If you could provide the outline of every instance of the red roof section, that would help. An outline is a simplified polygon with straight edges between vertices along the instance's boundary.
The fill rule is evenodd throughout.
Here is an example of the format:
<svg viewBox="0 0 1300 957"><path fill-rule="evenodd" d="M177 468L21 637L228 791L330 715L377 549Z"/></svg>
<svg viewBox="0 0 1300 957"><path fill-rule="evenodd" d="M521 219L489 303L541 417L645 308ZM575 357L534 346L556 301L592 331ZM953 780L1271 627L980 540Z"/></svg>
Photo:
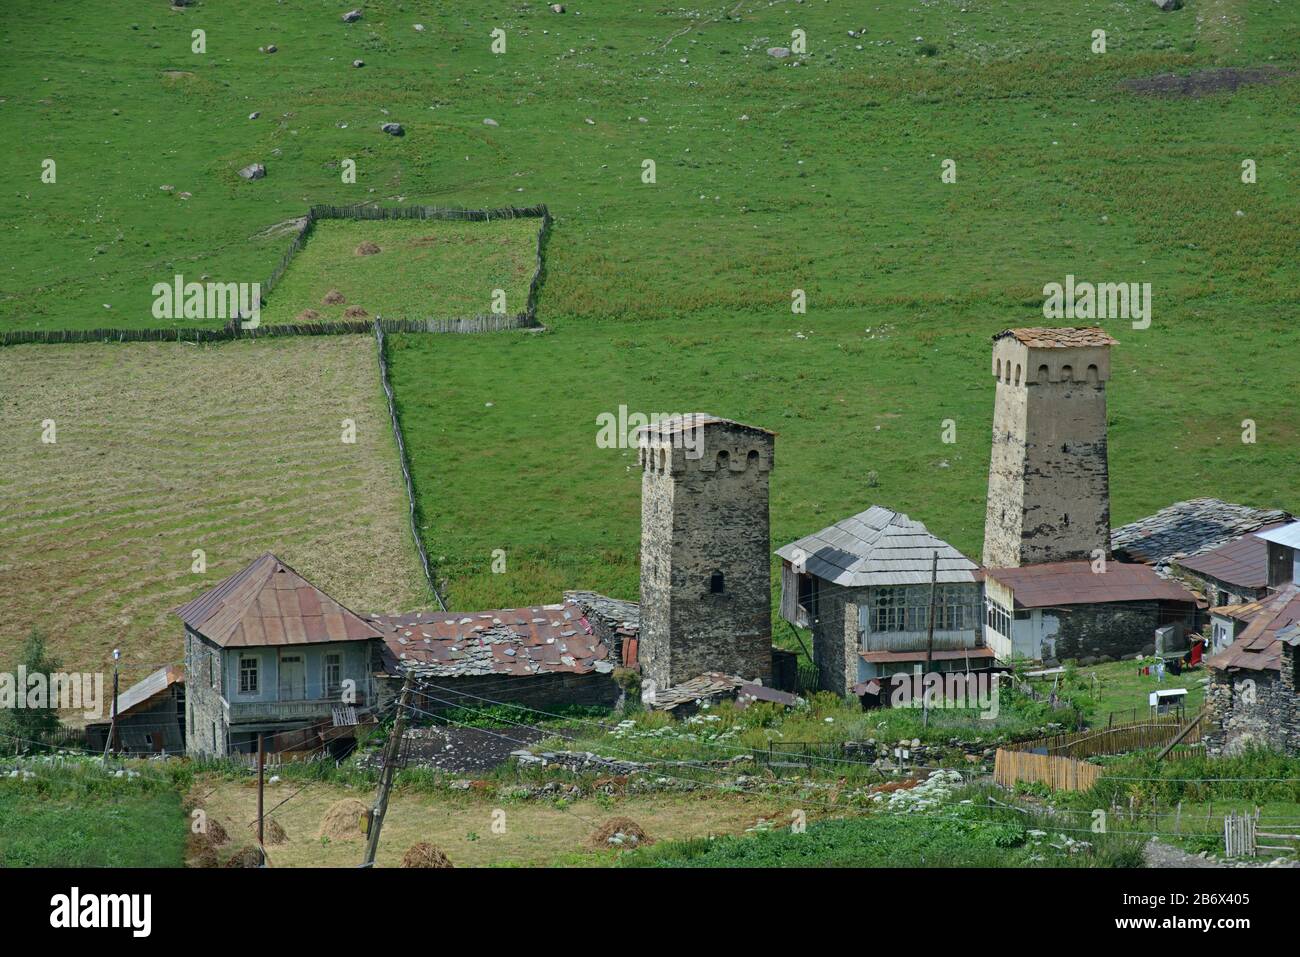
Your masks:
<svg viewBox="0 0 1300 957"><path fill-rule="evenodd" d="M311 584L268 551L245 568L209 589L192 601L176 609L175 613L194 631L222 647L279 646L375 639L383 637L360 617Z"/></svg>
<svg viewBox="0 0 1300 957"><path fill-rule="evenodd" d="M1155 600L1197 604L1197 598L1193 593L1175 582L1162 578L1150 566L1109 561L1105 563L1105 572L1094 573L1090 561L1078 561L1029 565L1015 568L985 568L985 577L996 581L1012 590L1016 607L1025 608Z"/></svg>
<svg viewBox="0 0 1300 957"><path fill-rule="evenodd" d="M1225 650L1207 659L1207 666L1221 670L1245 669L1250 670L1281 670L1281 640L1278 634L1300 620L1300 586L1293 584L1281 589L1274 595L1259 602L1260 608L1240 636Z"/></svg>
<svg viewBox="0 0 1300 957"><path fill-rule="evenodd" d="M1268 546L1264 540L1251 532L1217 548L1183 559L1178 559L1174 563L1188 570L1231 584L1248 588L1262 588L1268 585ZM1284 522L1266 526L1258 531L1266 531L1280 527Z"/></svg>

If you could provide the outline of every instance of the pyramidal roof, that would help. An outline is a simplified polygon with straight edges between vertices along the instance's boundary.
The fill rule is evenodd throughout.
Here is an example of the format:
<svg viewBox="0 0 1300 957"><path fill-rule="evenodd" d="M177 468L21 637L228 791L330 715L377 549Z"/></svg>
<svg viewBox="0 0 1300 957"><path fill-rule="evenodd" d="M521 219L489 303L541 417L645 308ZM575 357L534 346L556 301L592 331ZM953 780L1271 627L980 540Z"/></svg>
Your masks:
<svg viewBox="0 0 1300 957"><path fill-rule="evenodd" d="M922 523L911 520L906 514L874 505L867 510L781 548L775 553L792 563L801 561L807 573L836 584L854 587L881 585L926 584L930 583L933 554L938 553L937 578L938 583L975 583L978 566L952 546L928 532Z"/></svg>
<svg viewBox="0 0 1300 957"><path fill-rule="evenodd" d="M222 647L279 646L382 638L379 631L310 583L268 551L241 571L227 578L174 611L192 630Z"/></svg>

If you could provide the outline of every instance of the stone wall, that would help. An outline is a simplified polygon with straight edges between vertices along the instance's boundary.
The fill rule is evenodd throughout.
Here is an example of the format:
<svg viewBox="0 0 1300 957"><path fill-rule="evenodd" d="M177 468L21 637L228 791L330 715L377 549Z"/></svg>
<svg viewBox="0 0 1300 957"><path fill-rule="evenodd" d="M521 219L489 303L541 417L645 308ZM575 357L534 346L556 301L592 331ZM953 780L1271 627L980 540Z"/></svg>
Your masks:
<svg viewBox="0 0 1300 957"><path fill-rule="evenodd" d="M1254 748L1264 747L1300 756L1300 698L1296 690L1295 648L1284 645L1281 671L1212 671L1212 679L1206 693L1206 702L1210 712L1203 730L1206 752L1211 755L1230 755Z"/></svg>
<svg viewBox="0 0 1300 957"><path fill-rule="evenodd" d="M640 449L642 469L641 620L639 655L643 675L661 690L708 672L722 672L771 684L771 579L768 492L774 449L772 433L726 421L712 421L698 427L698 452L668 443ZM714 589L714 578L719 575L720 590Z"/></svg>
<svg viewBox="0 0 1300 957"><path fill-rule="evenodd" d="M1107 347L1029 349L1010 336L995 342L993 371L997 379L983 562L986 567L1016 567L1029 564L1090 559L1097 548L1108 555L1110 546L1106 396L1109 362Z"/></svg>
<svg viewBox="0 0 1300 957"><path fill-rule="evenodd" d="M858 679L858 605L864 601L867 590L841 587L822 580L819 584L816 613L811 625L813 641L813 655L818 674L818 689L844 696L852 694L852 688Z"/></svg>
<svg viewBox="0 0 1300 957"><path fill-rule="evenodd" d="M1059 629L1055 637L1054 657L1059 660L1109 657L1116 658L1154 650L1156 628L1163 624L1159 603L1154 601L1073 606L1058 612Z"/></svg>
<svg viewBox="0 0 1300 957"><path fill-rule="evenodd" d="M492 707L494 703L513 704L540 711L553 712L566 706L614 708L622 705L622 690L610 673L593 672L585 674L557 673L516 676L497 674L457 677L428 677L422 680L429 690L423 697L417 689L414 706L423 711L436 712L455 707L480 710ZM400 677L379 679L381 708L397 697L403 684Z"/></svg>
<svg viewBox="0 0 1300 957"><path fill-rule="evenodd" d="M221 648L208 640L187 629L185 643L186 688L185 747L190 756L223 756L227 754L228 736L222 699L222 683Z"/></svg>

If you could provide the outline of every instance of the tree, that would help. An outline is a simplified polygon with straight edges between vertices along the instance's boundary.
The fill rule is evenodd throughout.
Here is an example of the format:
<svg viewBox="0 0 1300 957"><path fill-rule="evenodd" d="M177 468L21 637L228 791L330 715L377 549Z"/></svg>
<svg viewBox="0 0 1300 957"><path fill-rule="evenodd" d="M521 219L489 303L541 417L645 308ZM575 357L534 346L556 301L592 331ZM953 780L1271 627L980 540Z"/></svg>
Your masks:
<svg viewBox="0 0 1300 957"><path fill-rule="evenodd" d="M30 746L29 743L43 741L60 728L60 720L52 699L46 699L44 707L27 707L26 687L17 686L18 672L17 666L6 679L12 682L15 696L22 699L23 707L17 707L18 701L14 701L11 706L0 709L0 733L9 736L2 746L8 751L18 738L20 747ZM32 629L21 651L20 664L27 676L38 674L45 676L47 683L52 675L61 670L61 662L48 651L44 635L38 629Z"/></svg>

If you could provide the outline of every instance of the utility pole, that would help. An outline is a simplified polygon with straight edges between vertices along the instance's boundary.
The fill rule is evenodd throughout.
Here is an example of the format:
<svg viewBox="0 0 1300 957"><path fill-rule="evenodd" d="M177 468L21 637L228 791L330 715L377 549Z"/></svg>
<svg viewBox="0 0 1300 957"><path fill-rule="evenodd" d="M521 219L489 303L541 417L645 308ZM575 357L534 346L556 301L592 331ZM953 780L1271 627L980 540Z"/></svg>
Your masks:
<svg viewBox="0 0 1300 957"><path fill-rule="evenodd" d="M106 740L104 758L108 757L110 750L118 751L119 738L117 717L118 713L119 672L117 663L120 658L120 649L114 649L113 654L114 663L113 684L113 698L112 713L109 733Z"/></svg>
<svg viewBox="0 0 1300 957"><path fill-rule="evenodd" d="M413 686L413 673L408 671L401 691L392 733L385 745L376 800L370 812L369 832L362 867L374 866L380 833L387 807L389 794L399 750L404 732L409 699Z"/></svg>
<svg viewBox="0 0 1300 957"><path fill-rule="evenodd" d="M932 566L930 587L927 634L926 666L925 670L926 676L929 673L932 659L934 630L938 552L934 551L932 555ZM928 695L925 689L925 676L923 676L922 683L923 727L928 727Z"/></svg>
<svg viewBox="0 0 1300 957"><path fill-rule="evenodd" d="M266 860L264 846L264 771L265 761L264 738L263 732L259 732L257 741L258 749L258 779L257 802L257 839L261 863L265 866Z"/></svg>

